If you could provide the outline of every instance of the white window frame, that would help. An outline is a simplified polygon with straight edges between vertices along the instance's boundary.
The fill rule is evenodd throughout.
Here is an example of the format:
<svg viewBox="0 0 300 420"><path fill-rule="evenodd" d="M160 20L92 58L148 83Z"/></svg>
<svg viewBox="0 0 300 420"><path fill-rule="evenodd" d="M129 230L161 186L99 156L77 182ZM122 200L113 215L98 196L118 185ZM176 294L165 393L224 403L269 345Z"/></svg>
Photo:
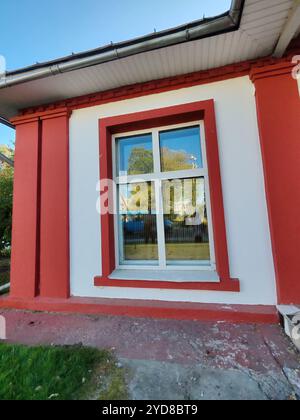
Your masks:
<svg viewBox="0 0 300 420"><path fill-rule="evenodd" d="M171 125L149 129L120 133L112 136L113 179L117 186L114 190L114 200L116 210L114 218L115 250L116 266L116 270L152 270L177 271L190 270L197 271L201 270L210 271L216 271L215 253L210 194L206 148L204 122L202 121L196 121L187 123ZM161 192L162 180L183 179L193 178L204 178L205 186L206 205L208 221L208 228L210 252L210 261L204 261L200 264L193 263L192 261L182 262L178 260L176 264L171 264L167 265L166 259L164 219L163 208L163 197ZM158 261L152 264L147 261L126 261L126 264L121 263L120 246L120 241L122 237L122 231L119 220L119 185L124 185L141 182L150 181L155 182L155 196L157 213L156 217L157 225ZM165 172L161 172L160 164L161 162L159 132L187 128L196 126L200 127L200 138L203 166L203 168L179 171ZM120 177L117 176L117 141L121 138L141 135L144 134L152 134L152 140L154 171L152 174L145 174Z"/></svg>

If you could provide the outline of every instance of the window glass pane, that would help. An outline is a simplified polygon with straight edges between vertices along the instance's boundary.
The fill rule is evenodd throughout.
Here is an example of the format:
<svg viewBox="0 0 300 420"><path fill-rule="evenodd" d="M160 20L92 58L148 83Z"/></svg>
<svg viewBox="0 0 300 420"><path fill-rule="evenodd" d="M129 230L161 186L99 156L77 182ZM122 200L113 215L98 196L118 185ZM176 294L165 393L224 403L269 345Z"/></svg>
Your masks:
<svg viewBox="0 0 300 420"><path fill-rule="evenodd" d="M205 185L204 178L195 178L191 179L182 179L167 181L163 181L164 222L167 264L180 264L184 261L201 264L210 260L210 253L207 214L205 198Z"/></svg>
<svg viewBox="0 0 300 420"><path fill-rule="evenodd" d="M160 132L160 142L161 164L161 168L162 172L202 168L203 164L200 139L200 126L192 127L168 131Z"/></svg>
<svg viewBox="0 0 300 420"><path fill-rule="evenodd" d="M117 143L118 145L118 171L119 176L146 174L153 173L153 162L152 139L152 135L150 134L137 136L124 138L119 139Z"/></svg>
<svg viewBox="0 0 300 420"><path fill-rule="evenodd" d="M158 262L157 228L156 221L155 190L154 182L141 182L143 183L128 184L119 186L119 212L120 234L120 264L132 261L149 262Z"/></svg>

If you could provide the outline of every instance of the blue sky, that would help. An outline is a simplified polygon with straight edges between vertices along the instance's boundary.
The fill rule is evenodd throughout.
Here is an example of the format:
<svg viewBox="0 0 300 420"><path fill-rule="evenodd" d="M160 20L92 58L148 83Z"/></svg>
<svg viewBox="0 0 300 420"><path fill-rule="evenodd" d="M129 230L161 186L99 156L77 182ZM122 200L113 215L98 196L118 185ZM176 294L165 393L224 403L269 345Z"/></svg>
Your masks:
<svg viewBox="0 0 300 420"><path fill-rule="evenodd" d="M201 18L205 15L207 17L222 13L229 9L231 0L154 0L148 1L142 0L82 0L18 0L1 0L0 27L0 54L5 57L8 71L14 69L60 57L66 55L95 48L112 42L116 42L151 33L154 28L158 31ZM0 144L7 143L14 138L13 132L0 124Z"/></svg>

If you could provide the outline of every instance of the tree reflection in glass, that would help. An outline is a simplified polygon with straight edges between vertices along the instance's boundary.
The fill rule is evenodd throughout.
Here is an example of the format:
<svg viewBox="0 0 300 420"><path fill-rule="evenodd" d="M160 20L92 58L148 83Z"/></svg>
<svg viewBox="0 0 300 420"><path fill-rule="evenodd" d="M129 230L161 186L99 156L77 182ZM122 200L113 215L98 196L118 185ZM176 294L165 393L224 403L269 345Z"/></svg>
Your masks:
<svg viewBox="0 0 300 420"><path fill-rule="evenodd" d="M201 262L210 260L209 237L208 230L207 211L205 201L205 187L204 178L193 178L189 179L182 179L163 182L164 219L165 235L166 259L169 264L174 264L175 261L186 261Z"/></svg>
<svg viewBox="0 0 300 420"><path fill-rule="evenodd" d="M200 131L199 127L190 127L174 130L164 131L160 132L160 142L161 164L161 168L162 172L168 172L182 170L189 170L201 168L203 167L200 138Z"/></svg>
<svg viewBox="0 0 300 420"><path fill-rule="evenodd" d="M118 143L118 170L119 176L136 175L144 174L148 174L153 172L153 163L152 140L152 135L150 134L121 138Z"/></svg>
<svg viewBox="0 0 300 420"><path fill-rule="evenodd" d="M158 261L157 228L156 221L155 188L153 182L143 182L141 183L127 184L119 186L119 214L122 242L121 240L120 247L121 260L126 261Z"/></svg>

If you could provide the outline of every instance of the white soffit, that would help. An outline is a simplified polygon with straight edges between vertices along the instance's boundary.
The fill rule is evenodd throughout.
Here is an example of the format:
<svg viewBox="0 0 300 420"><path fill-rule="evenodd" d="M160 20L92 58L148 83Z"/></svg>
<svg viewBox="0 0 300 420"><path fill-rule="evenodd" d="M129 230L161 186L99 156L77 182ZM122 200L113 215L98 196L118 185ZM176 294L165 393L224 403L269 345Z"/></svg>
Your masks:
<svg viewBox="0 0 300 420"><path fill-rule="evenodd" d="M142 82L219 67L230 64L270 55L273 53L282 32L293 8L294 0L246 0L241 22L240 30L208 38L176 45L114 61L29 82L0 90L0 115L8 119L17 114L20 109L78 96Z"/></svg>

